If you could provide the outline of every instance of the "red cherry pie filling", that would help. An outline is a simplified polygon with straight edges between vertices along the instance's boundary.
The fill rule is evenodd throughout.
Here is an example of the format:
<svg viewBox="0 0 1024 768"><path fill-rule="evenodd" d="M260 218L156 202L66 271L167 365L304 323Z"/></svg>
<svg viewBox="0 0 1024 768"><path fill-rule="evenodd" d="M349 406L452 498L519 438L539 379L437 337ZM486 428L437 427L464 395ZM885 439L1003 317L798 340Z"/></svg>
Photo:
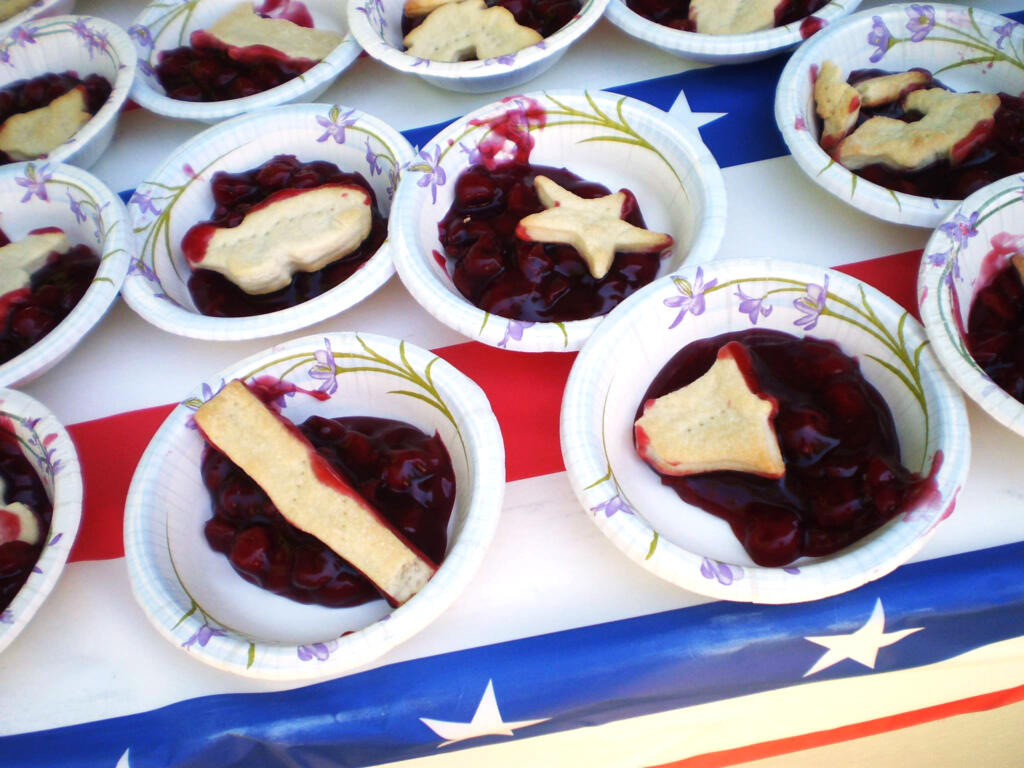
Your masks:
<svg viewBox="0 0 1024 768"><path fill-rule="evenodd" d="M1024 287L1017 269L1009 261L1006 266L998 270L976 294L969 313L966 337L967 347L971 355L987 375L1006 392L1019 401L1024 402Z"/></svg>
<svg viewBox="0 0 1024 768"><path fill-rule="evenodd" d="M487 7L502 6L512 13L517 23L523 26L532 28L545 38L553 34L566 25L577 15L582 7L582 0L487 0ZM427 16L412 17L403 14L402 23L402 33L403 37L422 23Z"/></svg>
<svg viewBox="0 0 1024 768"><path fill-rule="evenodd" d="M229 228L239 226L247 212L271 196L284 190L304 190L333 184L354 185L365 189L372 202L372 223L370 233L354 252L314 272L296 272L288 286L266 294L248 294L220 273L205 269L197 269L189 279L188 287L195 306L202 314L218 317L244 317L286 309L318 296L336 286L352 275L376 252L387 236L387 220L379 211L372 188L361 174L343 172L334 164L324 161L302 162L292 155L278 155L259 167L238 173L217 172L212 178L211 189L216 206L210 219L202 223ZM190 255L190 241L187 237L183 247L187 259L199 260Z"/></svg>
<svg viewBox="0 0 1024 768"><path fill-rule="evenodd" d="M4 506L20 503L30 510L35 519L36 535L34 544L18 539L18 532L12 529L20 527L16 517L0 508L0 612L7 608L30 575L48 538L52 509L52 505L40 478L22 451L12 424L4 417L0 422L0 478L2 482Z"/></svg>
<svg viewBox="0 0 1024 768"><path fill-rule="evenodd" d="M407 423L374 417L346 417L331 419L313 416L297 427L347 482L430 560L440 564L446 554L448 521L453 507L456 487L454 472L447 450L438 435L430 436ZM301 603L313 603L331 607L352 607L380 597L378 590L362 575L319 540L288 523L260 487L222 453L208 447L202 465L202 478L213 500L214 515L205 525L205 536L211 548L226 555L234 569L248 582Z"/></svg>
<svg viewBox="0 0 1024 768"><path fill-rule="evenodd" d="M75 88L81 87L83 92L84 108L90 114L95 115L102 107L109 97L112 91L111 83L101 75L92 74L82 79L72 70L61 73L49 73L29 79L24 79L11 83L0 90L0 127L12 116L29 112L46 107L52 102ZM0 150L0 165L16 161L8 153Z"/></svg>
<svg viewBox="0 0 1024 768"><path fill-rule="evenodd" d="M439 239L444 248L448 271L460 293L476 306L492 314L523 321L556 322L579 320L603 315L656 277L661 262L659 253L616 252L612 266L604 278L595 279L575 248L569 245L529 242L515 236L518 223L526 216L545 210L534 188L534 177L545 176L581 198L595 198L610 194L605 186L584 180L565 169L513 162L490 169L480 164L471 166L457 178L452 206L439 224ZM627 191L621 219L642 228L645 223L634 196Z"/></svg>
<svg viewBox="0 0 1024 768"><path fill-rule="evenodd" d="M98 271L100 259L92 249L85 245L77 245L62 253L51 252L44 265L31 274L30 285L0 296L0 364L11 360L41 340L62 322L84 296ZM11 241L0 230L0 248Z"/></svg>
<svg viewBox="0 0 1024 768"><path fill-rule="evenodd" d="M822 556L841 550L886 523L920 496L929 481L912 474L901 464L899 444L891 412L878 391L862 376L857 361L842 352L834 343L808 337L801 339L779 331L752 329L696 341L683 348L659 372L644 395L637 417L643 414L642 404L692 383L711 368L721 347L734 340L747 349L760 392L778 401L774 426L786 469L780 480L734 471L718 471L682 476L660 475L663 484L673 489L683 500L727 521L755 564L781 567L803 556Z"/></svg>
<svg viewBox="0 0 1024 768"><path fill-rule="evenodd" d="M627 0L626 4L634 12L654 22L674 29L696 33L696 24L689 19L690 4L689 0ZM775 9L775 27L783 26L809 16L824 7L830 0L782 0Z"/></svg>

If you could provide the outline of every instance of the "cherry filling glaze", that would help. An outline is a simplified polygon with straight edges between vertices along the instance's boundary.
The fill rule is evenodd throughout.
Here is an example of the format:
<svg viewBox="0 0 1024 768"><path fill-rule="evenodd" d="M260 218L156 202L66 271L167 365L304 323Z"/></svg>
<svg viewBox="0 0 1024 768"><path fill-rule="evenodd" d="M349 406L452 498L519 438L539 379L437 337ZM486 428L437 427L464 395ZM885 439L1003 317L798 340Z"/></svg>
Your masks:
<svg viewBox="0 0 1024 768"><path fill-rule="evenodd" d="M515 234L517 224L524 216L544 210L534 189L533 179L542 174L582 198L594 198L610 194L608 188L582 179L567 170L514 161L491 168L475 164L462 173L456 182L454 203L439 224L439 236L447 257L449 270L457 289L473 304L493 314L516 320L557 322L577 320L604 315L631 294L654 279L660 265L659 253L618 252L606 277L596 280L576 250L572 246L521 241ZM622 219L643 228L644 222L634 196L627 189Z"/></svg>
<svg viewBox="0 0 1024 768"><path fill-rule="evenodd" d="M155 71L158 80L169 98L192 102L213 102L245 97L271 89L291 80L320 62L311 60L291 58L277 50L266 46L239 47L226 45L204 30L195 30L190 37L190 45L160 52ZM272 14L306 28L313 28L313 19L302 3L283 3L278 0L268 0L257 12L266 17ZM287 6L295 6L299 12L284 15L278 11Z"/></svg>
<svg viewBox="0 0 1024 768"><path fill-rule="evenodd" d="M777 480L739 472L721 471L683 477L661 476L662 482L686 501L727 521L755 564L780 567L802 556L823 556L842 549L884 524L929 488L931 483L914 475L901 465L898 439L890 410L876 389L863 378L856 360L844 354L834 343L811 338L800 339L778 331L750 329L692 342L675 355L656 376L641 402L662 396L690 383L708 371L721 347L735 339L748 349L759 389L779 402L775 425L785 465L785 476Z"/></svg>
<svg viewBox="0 0 1024 768"><path fill-rule="evenodd" d="M455 480L451 460L438 434L431 437L411 425L398 421L369 417L347 417L332 419L313 416L297 427L348 483L432 562L442 563L447 545L447 525L454 504ZM375 587L349 564L314 537L298 529L285 520L261 488L222 453L209 446L202 463L202 477L214 503L214 516L205 524L205 536L211 548L226 555L234 569L248 582L301 603L314 603L330 607L351 607L381 597Z"/></svg>
<svg viewBox="0 0 1024 768"><path fill-rule="evenodd" d="M1001 103L994 116L994 125L979 126L978 135L965 139L964 157L954 165L944 160L915 172L896 171L879 164L871 165L852 172L867 180L898 192L940 199L961 200L980 188L1006 176L1024 172L1024 97L1015 97L1005 93L998 93ZM856 126L875 116L883 116L911 123L921 119L922 113L904 110L901 101L875 107L862 107ZM893 73L875 69L852 71L847 82L853 86L864 80ZM932 81L926 88L937 87L952 90L937 81ZM821 122L819 117L818 124L820 136Z"/></svg>
<svg viewBox="0 0 1024 768"><path fill-rule="evenodd" d="M188 288L198 310L205 315L220 317L241 317L262 314L288 308L320 295L341 283L359 269L378 249L387 235L387 222L378 209L373 189L361 174L343 172L335 165L326 161L300 162L294 155L278 155L260 167L238 173L217 172L212 178L211 189L216 206L210 219L206 223L221 227L231 228L239 225L248 211L276 192L289 189L308 189L328 184L341 184L358 186L366 190L372 202L372 222L370 234L355 251L315 272L296 272L289 286L270 293L254 295L248 294L221 274L207 269L197 269L189 279Z"/></svg>
<svg viewBox="0 0 1024 768"><path fill-rule="evenodd" d="M111 95L112 87L109 81L100 75L94 74L88 75L83 81L73 70L60 73L49 73L33 78L16 81L0 89L0 126L13 115L29 112L47 106L55 99L80 86L84 89L86 109L90 114L96 114ZM5 152L0 151L0 165L13 162L12 158Z"/></svg>
<svg viewBox="0 0 1024 768"><path fill-rule="evenodd" d="M977 292L970 310L966 338L968 350L977 363L991 379L1014 398L1024 403L1024 286L1015 267L1010 263L999 269L989 282Z"/></svg>
<svg viewBox="0 0 1024 768"><path fill-rule="evenodd" d="M21 541L13 541L0 545L0 613L8 606L28 578L47 540L52 513L52 505L39 476L22 452L11 421L5 417L0 420L0 478L4 486L3 503L8 504L20 502L32 510L38 523L40 535L37 543L31 545Z"/></svg>
<svg viewBox="0 0 1024 768"><path fill-rule="evenodd" d="M545 38L553 34L563 27L578 14L582 6L582 0L487 0L487 5L491 7L499 5L510 11L518 24L532 28ZM427 16L413 18L403 15L402 24L402 32L404 36L421 24Z"/></svg>
<svg viewBox="0 0 1024 768"><path fill-rule="evenodd" d="M37 343L55 328L72 310L82 298L92 283L100 264L100 259L92 249L85 245L77 245L63 253L52 252L48 257L47 263L31 275L29 286L0 296L0 364L7 362ZM6 235L0 230L0 247L10 242Z"/></svg>
<svg viewBox="0 0 1024 768"><path fill-rule="evenodd" d="M696 25L689 18L690 0L627 0L627 6L636 13L659 24L683 31L696 32ZM831 0L780 0L775 10L775 26L779 27L799 20L811 15L826 5Z"/></svg>

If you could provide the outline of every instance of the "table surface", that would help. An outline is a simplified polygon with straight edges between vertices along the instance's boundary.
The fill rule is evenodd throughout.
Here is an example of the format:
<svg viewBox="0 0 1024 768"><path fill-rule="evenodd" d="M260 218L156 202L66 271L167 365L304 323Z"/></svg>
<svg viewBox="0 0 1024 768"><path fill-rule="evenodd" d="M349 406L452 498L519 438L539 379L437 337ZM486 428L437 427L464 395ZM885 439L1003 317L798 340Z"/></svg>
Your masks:
<svg viewBox="0 0 1024 768"><path fill-rule="evenodd" d="M476 580L433 625L373 663L372 668L495 643L694 606L706 602L637 567L610 544L580 509L563 472L509 482L498 532ZM132 598L123 558L72 562L33 621L0 658L0 734L15 734L125 715L212 694L275 691L294 686L236 677L206 666L161 639ZM56 368L23 389L48 406L65 425L179 401L200 379L284 338L226 343L201 342L168 334L145 323L120 300L101 325ZM930 232L872 220L813 186L788 155L730 165L723 169L730 211L720 257L771 257L835 266L923 248ZM956 512L913 560L924 561L1024 540L1024 516L1018 515L1022 495L1014 473L1024 453L1021 441L969 403L974 460ZM319 100L358 107L403 130L450 120L505 94L468 95L440 91L363 56ZM694 65L632 40L603 19L561 62L522 90L614 87L683 72ZM122 115L113 144L91 171L116 191L131 189L175 147L205 128L204 124L166 119L137 108ZM429 349L466 341L423 311L395 278L360 306L292 336L331 331L364 331L397 336ZM75 12L103 16L127 27L143 5L116 0L80 0ZM668 112L695 129L722 116L718 113L693 113L681 91ZM998 12L1018 11L1018 3L995 0L978 4ZM775 132L774 123L750 130ZM883 4L867 0L861 9Z"/></svg>

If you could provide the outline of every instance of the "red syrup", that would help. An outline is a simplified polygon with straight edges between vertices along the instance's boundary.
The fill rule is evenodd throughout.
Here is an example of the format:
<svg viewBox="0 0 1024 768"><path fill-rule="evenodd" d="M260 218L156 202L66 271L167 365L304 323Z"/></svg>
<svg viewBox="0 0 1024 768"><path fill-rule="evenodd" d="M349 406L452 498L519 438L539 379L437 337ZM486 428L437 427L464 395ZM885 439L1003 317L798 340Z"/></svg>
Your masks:
<svg viewBox="0 0 1024 768"><path fill-rule="evenodd" d="M690 0L627 0L627 6L636 13L659 24L683 31L696 32L696 25L689 18ZM779 27L799 20L811 15L826 5L831 0L781 0L775 9L775 26Z"/></svg>
<svg viewBox="0 0 1024 768"><path fill-rule="evenodd" d="M1024 99L1000 92L1001 105L996 111L993 123L983 123L953 150L958 162L954 165L944 160L915 172L894 171L878 163L852 172L858 176L892 190L909 194L939 199L960 200L977 190L1005 176L1024 172ZM913 123L921 118L920 112L906 111L898 101L876 107L862 107L856 127L876 115ZM864 80L893 73L875 69L852 71L847 82L853 86ZM934 80L923 87L951 89ZM821 131L821 121L818 117L819 136Z"/></svg>
<svg viewBox="0 0 1024 768"><path fill-rule="evenodd" d="M455 286L471 303L492 314L523 321L559 322L578 320L603 315L656 277L660 264L659 253L618 252L609 273L598 281L574 248L567 245L526 242L515 235L518 222L527 215L544 210L534 189L534 178L542 174L583 199L609 195L607 187L584 180L565 169L513 162L493 166L472 165L457 178L453 204L439 225L439 236ZM622 219L641 228L646 226L634 196L627 189Z"/></svg>
<svg viewBox="0 0 1024 768"><path fill-rule="evenodd" d="M309 189L329 184L355 185L367 190L372 203L372 222L370 234L354 252L315 272L296 272L289 286L267 294L249 295L218 272L198 268L189 279L188 286L193 302L202 314L218 317L245 317L286 309L320 295L338 285L357 271L378 249L387 236L387 222L378 209L373 189L361 174L343 172L335 165L325 161L301 162L293 155L278 155L260 167L237 173L218 172L212 177L211 188L216 206L210 219L197 225L193 229L209 225L231 228L239 225L248 211L262 203L273 194L288 190ZM199 238L190 238L191 229L183 241L186 259L194 261L189 255L191 246L198 245Z"/></svg>
<svg viewBox="0 0 1024 768"><path fill-rule="evenodd" d="M570 22L579 12L582 7L582 0L487 0L488 7L499 6L504 7L512 13L517 23L535 30L544 38L553 34ZM402 31L403 37L422 23L427 16L413 18L403 15L402 22Z"/></svg>
<svg viewBox="0 0 1024 768"><path fill-rule="evenodd" d="M83 87L87 112L94 115L100 110L111 94L112 88L111 83L99 74L88 75L83 81L74 71L66 71L62 73L48 73L34 78L21 80L11 83L0 90L0 126L13 115L24 113L47 106L55 99L78 87ZM5 152L0 151L0 165L15 161Z"/></svg>
<svg viewBox="0 0 1024 768"><path fill-rule="evenodd" d="M99 268L100 259L92 249L85 245L77 245L63 253L52 252L48 257L47 263L31 275L29 287L0 296L0 364L8 362L40 341L67 317L88 290ZM0 246L10 243L6 235L0 232ZM34 230L38 233L46 230Z"/></svg>
<svg viewBox="0 0 1024 768"><path fill-rule="evenodd" d="M636 418L642 415L643 403L688 385L708 371L722 346L735 340L748 350L760 392L778 400L778 413L774 422L786 468L784 477L777 480L739 472L723 471L680 477L661 475L661 481L684 500L727 521L753 561L761 566L783 566L802 556L823 556L845 548L926 497L934 481L911 474L900 462L899 444L891 412L879 392L863 378L856 360L844 354L834 343L808 337L802 339L777 331L753 329L696 341L683 348L658 373L642 399Z"/></svg>
<svg viewBox="0 0 1024 768"><path fill-rule="evenodd" d="M0 612L7 608L30 575L48 538L52 512L52 505L41 480L29 461L23 454L12 423L6 416L0 419L0 479L4 484L3 504L22 502L34 512L39 528L39 542L31 545L21 541L13 541L0 545Z"/></svg>
<svg viewBox="0 0 1024 768"><path fill-rule="evenodd" d="M429 436L411 425L399 421L370 417L347 417L332 419L313 416L297 427L324 460L413 545L435 564L443 561L447 546L447 526L454 502L456 485L452 463L439 435ZM247 581L301 603L313 603L331 607L353 607L382 596L372 584L322 542L288 523L258 485L217 449L208 446L202 465L202 477L214 504L214 516L205 524L204 533L211 548L226 555L234 569Z"/></svg>
<svg viewBox="0 0 1024 768"><path fill-rule="evenodd" d="M1007 393L1019 401L1024 402L1024 286L1014 266L1007 261L975 295L968 318L966 342L970 354L986 374Z"/></svg>
<svg viewBox="0 0 1024 768"><path fill-rule="evenodd" d="M169 98L192 102L213 102L246 97L271 89L291 80L319 63L313 60L292 58L275 49L265 46L252 46L240 47L226 45L204 30L195 30L190 37L190 45L160 52L155 70L156 76ZM268 0L256 11L264 16L283 18L304 28L313 28L313 19L303 3L286 0Z"/></svg>

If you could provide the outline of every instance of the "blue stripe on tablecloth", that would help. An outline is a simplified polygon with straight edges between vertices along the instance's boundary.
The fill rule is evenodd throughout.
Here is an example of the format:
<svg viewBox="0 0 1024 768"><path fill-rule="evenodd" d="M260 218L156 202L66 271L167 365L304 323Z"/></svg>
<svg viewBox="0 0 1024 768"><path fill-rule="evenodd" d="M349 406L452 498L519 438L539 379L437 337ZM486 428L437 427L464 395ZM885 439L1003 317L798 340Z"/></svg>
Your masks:
<svg viewBox="0 0 1024 768"><path fill-rule="evenodd" d="M469 722L490 679L504 721L552 718L547 722L515 732L518 739L823 680L873 674L865 667L848 659L807 678L802 677L826 651L805 637L852 633L866 622L879 598L885 610L885 632L920 627L924 628L879 651L874 672L906 669L946 660L976 648L1020 635L1024 624L1024 542L904 566L883 579L840 596L807 604L771 606L719 602L408 661L287 692L209 696L185 701L146 713L0 739L3 766L113 766L129 747L131 768L203 766L260 768L264 766L357 766L437 753L440 740L419 718ZM508 739L489 735L444 748L459 749Z"/></svg>

